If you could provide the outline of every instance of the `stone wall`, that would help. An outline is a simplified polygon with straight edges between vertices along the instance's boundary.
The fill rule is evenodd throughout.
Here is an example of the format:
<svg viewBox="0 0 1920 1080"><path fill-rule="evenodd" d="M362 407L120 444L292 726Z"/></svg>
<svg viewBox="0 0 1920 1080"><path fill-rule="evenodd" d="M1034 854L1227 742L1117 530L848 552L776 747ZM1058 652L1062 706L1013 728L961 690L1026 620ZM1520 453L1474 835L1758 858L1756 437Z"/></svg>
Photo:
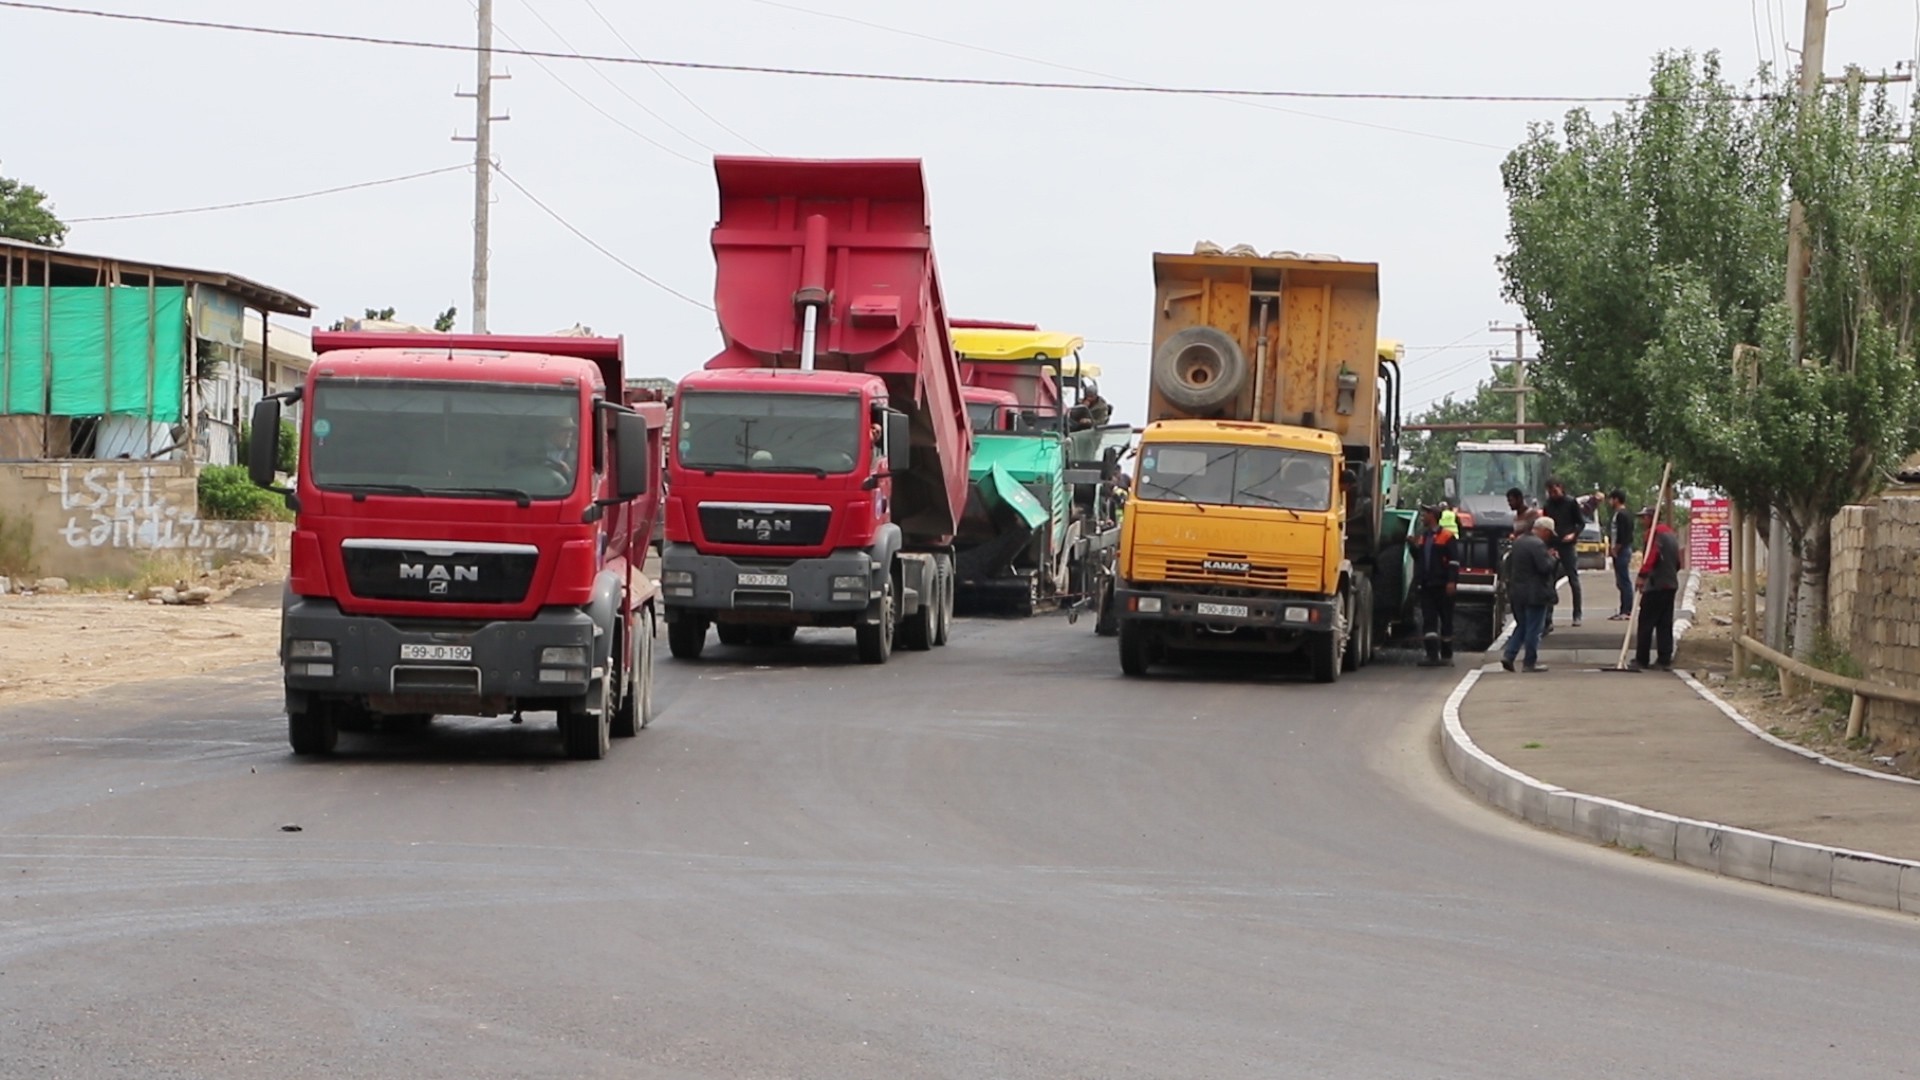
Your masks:
<svg viewBox="0 0 1920 1080"><path fill-rule="evenodd" d="M1870 507L1848 507L1835 519L1829 596L1831 633L1860 665L1867 680L1920 690L1920 497L1886 497ZM1876 700L1871 707L1870 726L1879 746L1895 752L1920 746L1920 708Z"/></svg>
<svg viewBox="0 0 1920 1080"><path fill-rule="evenodd" d="M291 529L279 523L208 520L199 516L195 467L186 463L76 460L0 464L0 562L30 564L0 568L21 581L50 576L65 578L77 584L137 577L163 558L175 564L189 560L203 570L238 557L284 561Z"/></svg>

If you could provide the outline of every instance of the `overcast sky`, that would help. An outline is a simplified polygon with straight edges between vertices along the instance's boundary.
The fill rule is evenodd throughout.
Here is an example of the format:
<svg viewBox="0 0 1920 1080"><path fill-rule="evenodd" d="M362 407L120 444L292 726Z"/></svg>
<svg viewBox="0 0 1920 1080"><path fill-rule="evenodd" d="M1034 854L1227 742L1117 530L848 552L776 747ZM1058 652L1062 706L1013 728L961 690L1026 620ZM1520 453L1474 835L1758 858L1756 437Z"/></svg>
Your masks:
<svg viewBox="0 0 1920 1080"><path fill-rule="evenodd" d="M712 152L814 157L907 156L926 160L939 261L952 315L1030 321L1086 335L1122 417L1136 419L1145 395L1153 250L1189 250L1196 239L1335 254L1382 264L1382 332L1410 344L1408 410L1486 376L1490 321L1511 319L1493 263L1506 234L1498 165L1532 120L1557 120L1563 106L1512 103L1280 102L1268 107L1215 98L931 86L648 69L502 57L495 148L501 166L549 207L625 261L694 298L711 299ZM1651 55L1665 48L1718 49L1739 74L1798 45L1804 9L1789 0L1269 0L1182 5L1061 0L972 0L967 4L858 0L495 0L501 46L627 54L594 6L643 54L657 58L1008 79L1089 80L1051 64L1156 84L1378 92L1604 95L1642 91ZM140 25L0 8L0 171L44 188L67 218L270 198L450 166L470 158L471 103L450 96L474 83L472 56ZM457 304L464 329L470 296L471 176L454 173L277 206L73 227L69 248L231 271L309 298L324 320L387 304L415 322ZM627 338L630 373L676 376L701 366L719 347L712 315L654 287L573 236L507 184L495 182L490 327L497 332L543 332L578 323ZM95 0L87 6L282 27L471 42L475 16L469 0L167 0ZM1915 3L1855 0L1832 18L1827 65L1889 69L1915 54Z"/></svg>

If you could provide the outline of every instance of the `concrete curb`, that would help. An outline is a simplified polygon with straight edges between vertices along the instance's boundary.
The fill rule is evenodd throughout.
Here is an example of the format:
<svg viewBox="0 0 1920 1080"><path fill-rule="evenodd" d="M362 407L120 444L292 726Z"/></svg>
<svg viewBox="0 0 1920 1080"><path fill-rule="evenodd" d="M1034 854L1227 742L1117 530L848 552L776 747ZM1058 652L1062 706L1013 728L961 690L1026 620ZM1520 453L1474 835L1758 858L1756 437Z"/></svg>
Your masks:
<svg viewBox="0 0 1920 1080"><path fill-rule="evenodd" d="M1476 797L1524 821L1604 845L1612 845L1730 877L1911 914L1920 914L1920 863L1862 851L1827 846L1670 814L1611 799L1567 790L1514 769L1476 745L1461 723L1460 708L1471 690L1492 664L1468 671L1444 704L1441 728L1442 754L1450 773ZM1841 763L1781 741L1760 730L1688 675L1675 673L1695 691L1749 731L1777 745L1855 773L1910 782ZM1684 606L1690 614L1697 598L1700 576L1693 574L1685 591ZM1682 625L1676 619L1676 640Z"/></svg>

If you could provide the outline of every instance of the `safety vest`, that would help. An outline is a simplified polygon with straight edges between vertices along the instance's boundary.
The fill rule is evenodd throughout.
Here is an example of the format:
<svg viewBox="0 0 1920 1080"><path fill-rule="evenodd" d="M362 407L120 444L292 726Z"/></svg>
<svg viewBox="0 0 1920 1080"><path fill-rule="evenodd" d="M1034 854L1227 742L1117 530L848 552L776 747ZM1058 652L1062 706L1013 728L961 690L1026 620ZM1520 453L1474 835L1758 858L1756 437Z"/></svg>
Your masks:
<svg viewBox="0 0 1920 1080"><path fill-rule="evenodd" d="M1439 524L1442 529L1457 533L1458 523L1456 512L1449 508L1442 511L1439 517Z"/></svg>

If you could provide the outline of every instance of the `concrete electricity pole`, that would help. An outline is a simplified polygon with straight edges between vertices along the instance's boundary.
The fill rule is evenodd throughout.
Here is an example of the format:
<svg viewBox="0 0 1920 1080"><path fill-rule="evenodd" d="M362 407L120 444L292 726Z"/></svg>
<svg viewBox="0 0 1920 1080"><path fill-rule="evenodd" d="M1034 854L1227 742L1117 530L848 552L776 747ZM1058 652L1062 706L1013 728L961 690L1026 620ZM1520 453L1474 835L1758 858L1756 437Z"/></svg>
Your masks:
<svg viewBox="0 0 1920 1080"><path fill-rule="evenodd" d="M1768 535L1768 587L1764 629L1766 643L1777 651L1787 652L1788 609L1795 591L1792 576L1793 561L1785 519L1777 509L1773 512ZM1806 229L1804 206L1796 199L1790 205L1787 263L1784 298L1790 314L1791 325L1789 363L1800 362L1805 315ZM1801 70L1798 88L1802 112L1811 107L1822 86L1825 39L1829 12L1828 0L1806 0Z"/></svg>
<svg viewBox="0 0 1920 1080"><path fill-rule="evenodd" d="M1514 434L1516 442L1525 442L1527 426L1526 401L1531 390L1527 382L1527 365L1534 359L1525 355L1525 337L1532 329L1524 324L1504 325L1497 323L1489 323L1489 331L1497 333L1511 332L1515 338L1515 347L1512 357L1500 357L1496 355L1492 359L1495 364L1510 362L1514 365L1515 382L1513 387L1494 387L1495 392L1515 394L1515 422Z"/></svg>
<svg viewBox="0 0 1920 1080"><path fill-rule="evenodd" d="M487 306L490 210L491 123L511 119L505 115L492 115L491 83L511 76L493 73L491 47L493 31L492 0L477 0L478 22L477 74L476 90L472 93L456 92L456 96L475 100L475 133L472 137L455 136L455 141L469 141L475 144L474 167L475 171L474 246L472 269L472 301L470 320L472 333L487 333Z"/></svg>

